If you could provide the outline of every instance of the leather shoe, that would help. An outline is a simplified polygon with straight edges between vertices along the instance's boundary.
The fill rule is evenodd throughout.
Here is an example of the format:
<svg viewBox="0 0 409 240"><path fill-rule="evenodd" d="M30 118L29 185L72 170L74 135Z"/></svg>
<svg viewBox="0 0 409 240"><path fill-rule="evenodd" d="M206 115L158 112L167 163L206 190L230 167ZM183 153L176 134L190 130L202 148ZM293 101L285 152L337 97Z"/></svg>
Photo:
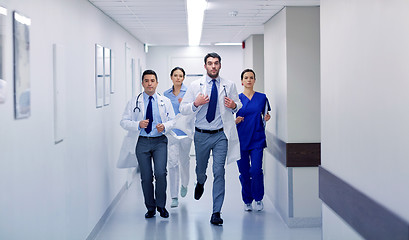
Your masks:
<svg viewBox="0 0 409 240"><path fill-rule="evenodd" d="M156 212L153 210L154 211L147 210L149 211L145 214L145 218L151 218L155 216Z"/></svg>
<svg viewBox="0 0 409 240"><path fill-rule="evenodd" d="M197 200L199 200L203 194L204 190L204 184L201 184L197 182L195 189L195 193L194 198Z"/></svg>
<svg viewBox="0 0 409 240"><path fill-rule="evenodd" d="M166 218L170 217L169 216L169 214L165 207L161 208L162 207L157 207L157 211L159 212L161 217Z"/></svg>
<svg viewBox="0 0 409 240"><path fill-rule="evenodd" d="M213 213L211 217L211 221L210 219L211 224L217 225L221 225L223 224L223 220L220 215L220 212L215 212L217 213Z"/></svg>

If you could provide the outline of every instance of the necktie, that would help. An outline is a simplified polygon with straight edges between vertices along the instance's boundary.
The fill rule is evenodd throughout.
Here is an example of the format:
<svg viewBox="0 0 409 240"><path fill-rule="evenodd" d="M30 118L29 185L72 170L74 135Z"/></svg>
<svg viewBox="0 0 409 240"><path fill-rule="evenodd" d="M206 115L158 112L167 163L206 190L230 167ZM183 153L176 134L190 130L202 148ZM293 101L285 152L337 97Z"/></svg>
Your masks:
<svg viewBox="0 0 409 240"><path fill-rule="evenodd" d="M213 78L213 83L211 92L210 99L206 116L206 118L209 123L213 121L215 117L215 114L217 102L217 97L218 93L216 84L216 80L214 79Z"/></svg>
<svg viewBox="0 0 409 240"><path fill-rule="evenodd" d="M149 101L146 112L146 118L144 119L149 119L149 122L146 129L145 128L146 133L150 133L152 129L153 115L152 108L152 104L151 100L154 98L151 96L149 96Z"/></svg>

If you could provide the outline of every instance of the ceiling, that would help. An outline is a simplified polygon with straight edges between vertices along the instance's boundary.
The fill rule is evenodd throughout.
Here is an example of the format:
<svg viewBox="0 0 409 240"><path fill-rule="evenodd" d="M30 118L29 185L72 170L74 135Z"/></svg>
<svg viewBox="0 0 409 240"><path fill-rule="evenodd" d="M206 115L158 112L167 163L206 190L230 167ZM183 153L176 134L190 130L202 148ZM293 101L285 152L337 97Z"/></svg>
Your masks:
<svg viewBox="0 0 409 240"><path fill-rule="evenodd" d="M143 43L150 45L177 46L182 45L188 45L187 17L186 8L186 0L88 0L95 6L123 27ZM276 0L207 0L208 4L204 16L201 45L208 45L216 43L240 43L251 35L256 34L263 34L264 27L263 26L268 20L286 6L319 6L320 0L286 0L282 1Z"/></svg>

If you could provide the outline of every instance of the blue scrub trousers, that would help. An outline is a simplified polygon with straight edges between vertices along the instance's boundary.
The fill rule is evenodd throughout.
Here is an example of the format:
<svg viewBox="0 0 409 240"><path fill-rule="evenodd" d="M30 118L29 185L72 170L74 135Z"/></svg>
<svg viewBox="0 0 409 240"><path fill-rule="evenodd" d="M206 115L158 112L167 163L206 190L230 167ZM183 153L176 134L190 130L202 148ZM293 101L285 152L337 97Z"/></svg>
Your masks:
<svg viewBox="0 0 409 240"><path fill-rule="evenodd" d="M238 166L240 174L239 178L242 186L242 196L243 202L247 204L252 203L253 200L257 201L261 201L263 199L264 193L263 173L262 168L263 148L258 148L245 151L241 151L241 159L237 161Z"/></svg>

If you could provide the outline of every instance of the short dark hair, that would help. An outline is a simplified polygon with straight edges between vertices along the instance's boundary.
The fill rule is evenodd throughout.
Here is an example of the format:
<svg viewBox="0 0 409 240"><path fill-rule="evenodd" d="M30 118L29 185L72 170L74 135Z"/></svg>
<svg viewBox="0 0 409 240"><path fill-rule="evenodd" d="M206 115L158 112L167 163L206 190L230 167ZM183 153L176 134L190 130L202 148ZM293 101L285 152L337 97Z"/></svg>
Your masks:
<svg viewBox="0 0 409 240"><path fill-rule="evenodd" d="M182 71L183 75L184 78L185 76L185 72L183 68L179 67L176 67L172 69L170 75L171 77L175 71L178 70Z"/></svg>
<svg viewBox="0 0 409 240"><path fill-rule="evenodd" d="M157 82L158 80L157 75L155 71L153 70L145 70L142 75L142 81L143 83L144 76L147 75L154 75Z"/></svg>
<svg viewBox="0 0 409 240"><path fill-rule="evenodd" d="M207 63L207 59L210 57L214 58L218 58L219 59L219 63L221 63L221 59L220 55L214 52L210 53L209 53L204 57L204 61L205 65Z"/></svg>
<svg viewBox="0 0 409 240"><path fill-rule="evenodd" d="M256 81L256 76L255 72L251 69L247 69L243 70L243 72L241 74L241 80L243 80L243 77L246 72L252 72L254 74L254 78Z"/></svg>

